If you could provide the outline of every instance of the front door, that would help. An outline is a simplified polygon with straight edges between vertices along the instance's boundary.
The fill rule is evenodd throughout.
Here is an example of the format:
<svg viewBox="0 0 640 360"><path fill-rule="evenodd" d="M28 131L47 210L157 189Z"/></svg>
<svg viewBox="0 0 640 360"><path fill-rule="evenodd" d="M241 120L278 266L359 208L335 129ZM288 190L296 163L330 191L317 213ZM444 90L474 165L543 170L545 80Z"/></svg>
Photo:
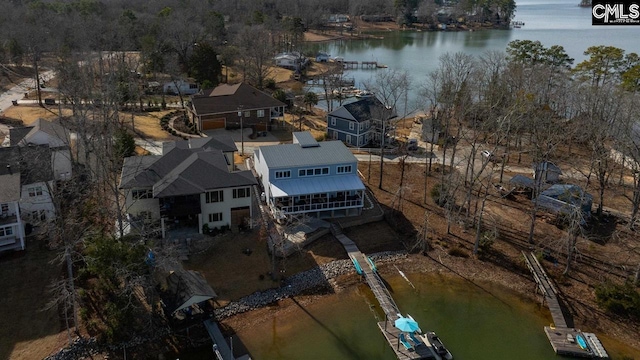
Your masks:
<svg viewBox="0 0 640 360"><path fill-rule="evenodd" d="M238 226L243 225L246 218L250 218L251 214L249 205L245 207L231 208L231 226Z"/></svg>

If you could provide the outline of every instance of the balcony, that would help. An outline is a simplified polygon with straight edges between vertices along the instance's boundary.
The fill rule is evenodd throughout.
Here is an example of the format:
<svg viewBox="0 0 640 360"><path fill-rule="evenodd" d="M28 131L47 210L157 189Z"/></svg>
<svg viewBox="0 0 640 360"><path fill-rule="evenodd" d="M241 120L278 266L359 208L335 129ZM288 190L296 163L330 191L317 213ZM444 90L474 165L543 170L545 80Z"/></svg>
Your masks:
<svg viewBox="0 0 640 360"><path fill-rule="evenodd" d="M309 200L301 200L293 202L277 200L275 207L277 213L292 214L297 213L321 211L328 211L342 209L362 207L363 203L362 197L358 195L348 196L340 200L333 198L317 198Z"/></svg>

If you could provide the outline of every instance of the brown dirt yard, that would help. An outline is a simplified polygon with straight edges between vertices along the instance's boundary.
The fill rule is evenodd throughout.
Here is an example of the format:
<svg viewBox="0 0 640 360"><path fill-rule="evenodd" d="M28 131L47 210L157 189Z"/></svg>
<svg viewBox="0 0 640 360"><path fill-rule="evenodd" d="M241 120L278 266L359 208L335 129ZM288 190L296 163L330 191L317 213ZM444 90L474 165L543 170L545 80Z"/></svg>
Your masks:
<svg viewBox="0 0 640 360"><path fill-rule="evenodd" d="M545 267L558 286L564 301L569 304L576 327L589 331L597 332L614 358L640 358L640 326L621 318L604 313L595 303L594 287L605 276L610 276L609 259L616 258L634 238L618 225L620 237L611 238L602 244L581 237L578 242L579 254L569 277L562 276L564 259L558 252L563 232L554 224L551 216L541 213L536 219L536 244L527 244L526 239L528 233L530 200L524 196L518 196L513 200L504 199L495 194L490 195L487 205L485 220L488 226L495 226L499 234L490 251L478 257L472 255L475 233L474 229L464 229L457 221L452 224L451 233L447 234L447 221L441 208L428 196L426 205L423 201L424 177L424 165L408 164L405 170L405 183L408 189L402 202L398 201L397 193L401 171L399 164L386 163L382 190L377 188L379 163L371 164L371 179L367 181L369 167L367 163L360 163L359 168L367 184L384 207L401 206L403 215L388 217L386 221L346 230L346 234L352 238L364 252L374 252L386 248L403 248L411 245L416 237L407 234L421 226L426 212L428 216L428 236L432 250L424 256L420 254L409 255L408 259L395 263L406 273L426 272L461 278L475 285L490 282L507 288L522 297L523 301L540 302L535 292L536 286L522 258L521 251L548 246L559 259L559 267L543 260ZM297 306L292 300L284 300L275 305L230 318L222 321L228 328L238 330L277 316L283 320L292 315ZM323 241L323 251L336 258L344 258L344 250L333 238L327 237L319 240L309 248L306 256L312 256L314 263L323 263L311 255L317 253L312 249ZM347 275L337 280L337 288L352 286L362 281L356 275ZM323 295L305 295L296 297L298 303L306 304L320 299ZM379 265L383 276L398 276L395 268L389 264ZM434 172L428 179L428 189L440 181L440 172ZM247 278L257 277L257 272ZM246 288L243 293L251 291Z"/></svg>

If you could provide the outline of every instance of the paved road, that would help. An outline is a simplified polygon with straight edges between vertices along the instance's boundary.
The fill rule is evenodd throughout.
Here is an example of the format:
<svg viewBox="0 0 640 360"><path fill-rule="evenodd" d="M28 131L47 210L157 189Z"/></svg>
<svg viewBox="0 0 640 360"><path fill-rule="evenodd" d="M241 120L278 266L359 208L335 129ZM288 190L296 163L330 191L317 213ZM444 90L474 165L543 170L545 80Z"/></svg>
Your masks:
<svg viewBox="0 0 640 360"><path fill-rule="evenodd" d="M31 89L35 88L35 83L34 79L27 79L17 85L6 91L0 94L0 113L12 106L12 100L19 100L23 99L25 93ZM55 72L51 71L45 71L40 73L40 77L42 81L46 81L52 78Z"/></svg>

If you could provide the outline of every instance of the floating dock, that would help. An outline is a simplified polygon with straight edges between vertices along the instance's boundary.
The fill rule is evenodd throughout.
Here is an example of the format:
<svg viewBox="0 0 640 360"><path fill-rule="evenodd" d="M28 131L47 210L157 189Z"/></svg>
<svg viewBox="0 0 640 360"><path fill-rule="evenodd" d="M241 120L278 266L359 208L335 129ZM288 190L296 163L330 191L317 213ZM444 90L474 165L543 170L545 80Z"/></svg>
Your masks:
<svg viewBox="0 0 640 360"><path fill-rule="evenodd" d="M547 304L554 322L554 326L545 326L544 330L556 354L575 357L607 359L608 355L604 348L595 334L591 333L583 333L578 329L568 326L566 318L564 314L559 300L557 296L558 292L533 252L528 253L523 251L523 253L526 263L534 278L543 297L543 302ZM586 339L587 349L583 349L579 344L577 340L578 335L582 336Z"/></svg>
<svg viewBox="0 0 640 360"><path fill-rule="evenodd" d="M363 276L371 289L385 315L385 321L379 322L377 324L383 335L395 353L399 360L420 359L433 359L440 360L440 357L435 354L429 344L423 342L408 350L400 342L400 338L401 331L394 326L395 322L400 316L400 312L394 300L390 294L383 281L378 274L374 263L359 250L354 242L342 233L342 230L339 225L331 224L331 232L343 246L347 252L355 267L357 272Z"/></svg>

